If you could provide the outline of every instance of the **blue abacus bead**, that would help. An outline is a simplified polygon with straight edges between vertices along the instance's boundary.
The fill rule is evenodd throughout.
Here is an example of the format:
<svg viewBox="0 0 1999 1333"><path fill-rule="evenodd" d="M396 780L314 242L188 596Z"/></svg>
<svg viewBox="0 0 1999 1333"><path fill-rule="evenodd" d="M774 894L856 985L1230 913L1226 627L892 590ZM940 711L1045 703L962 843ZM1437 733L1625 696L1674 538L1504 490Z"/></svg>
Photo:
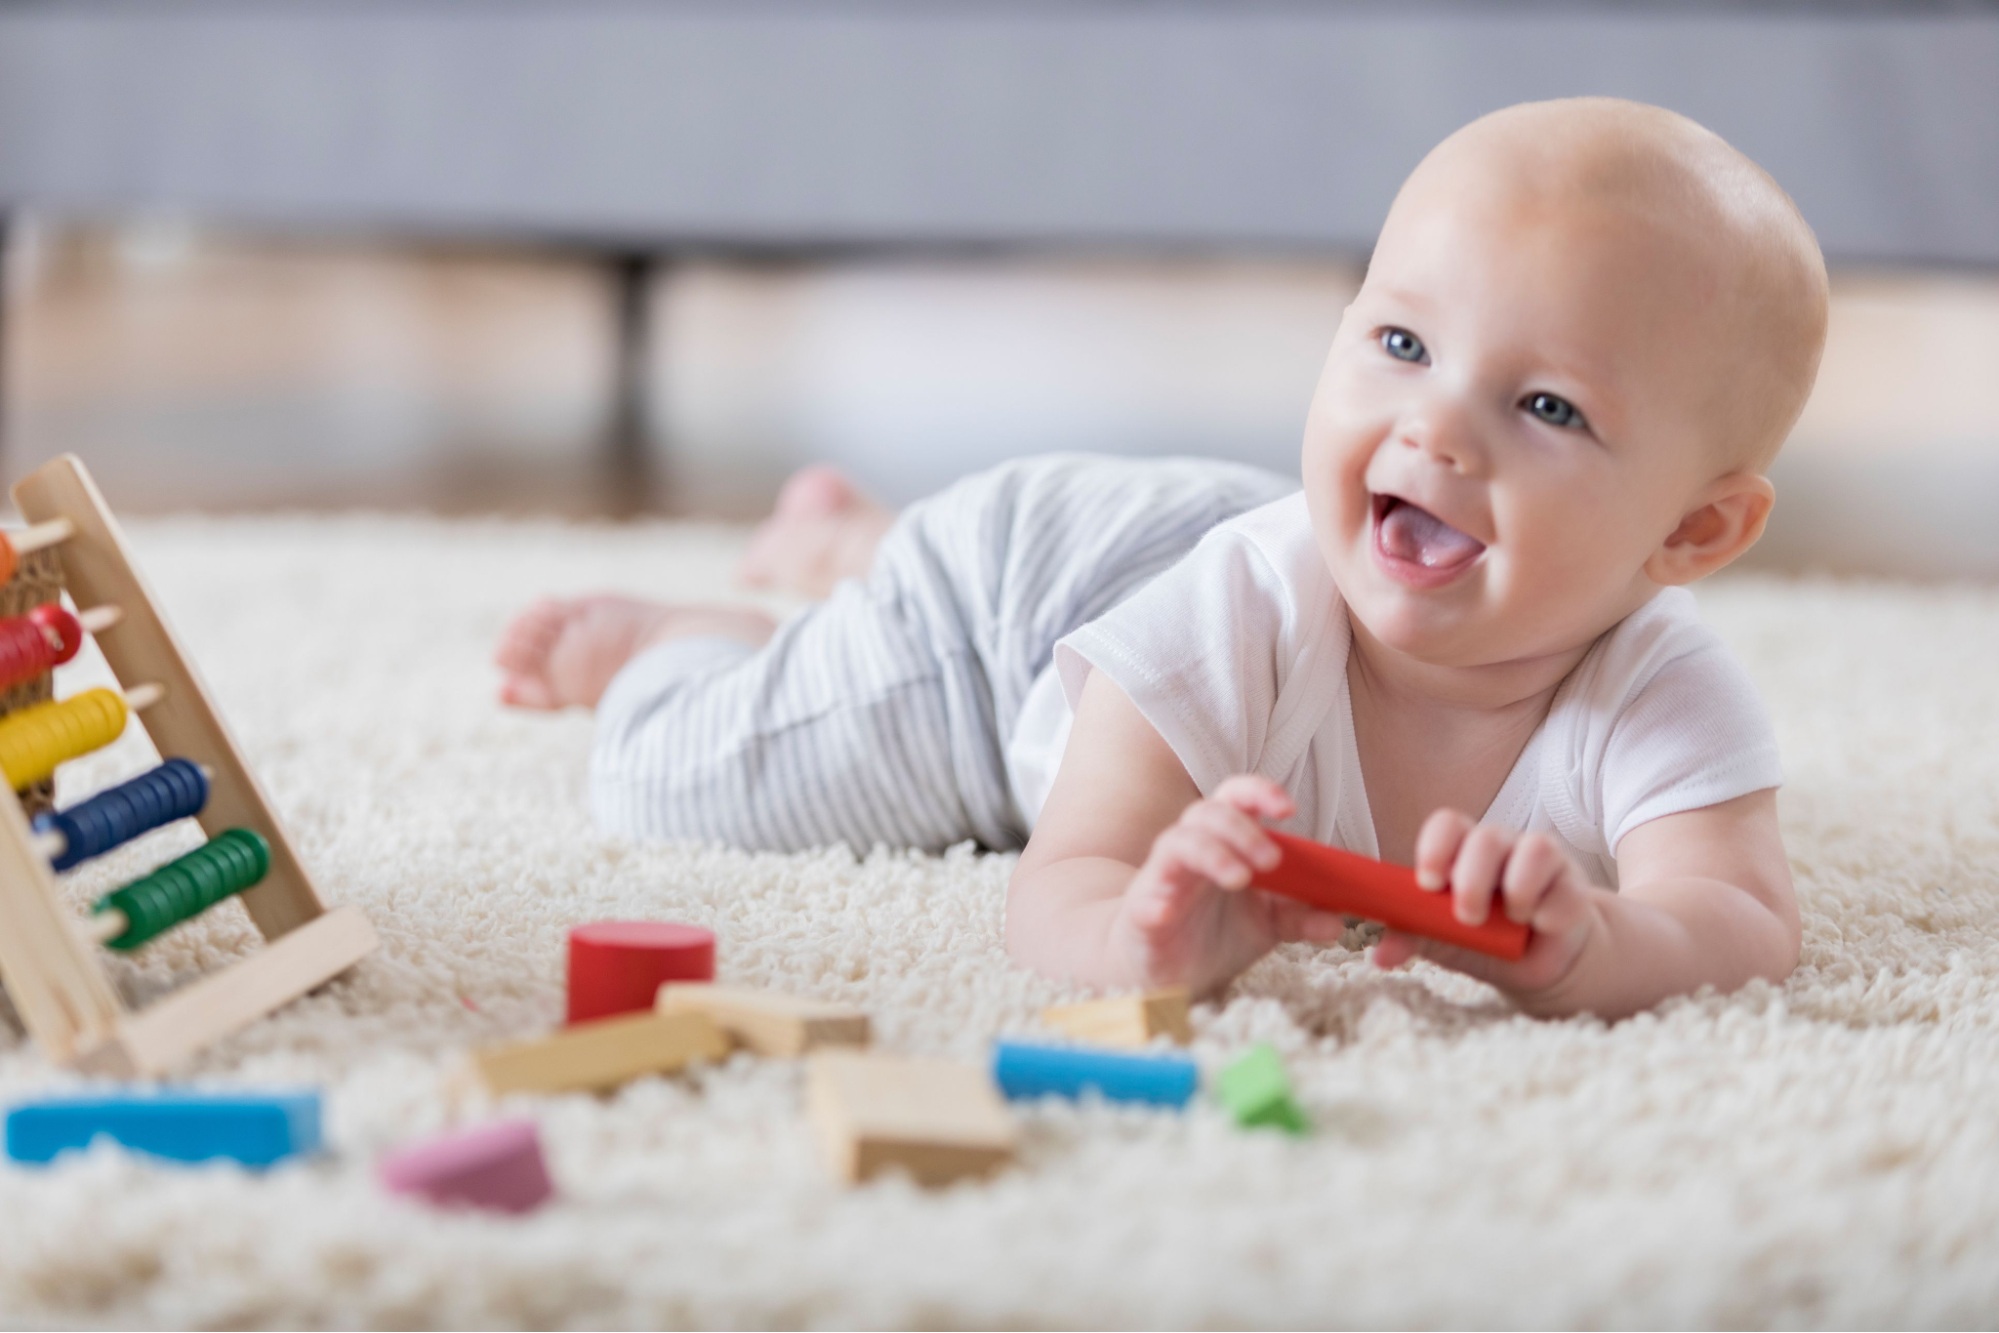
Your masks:
<svg viewBox="0 0 1999 1333"><path fill-rule="evenodd" d="M1093 1091L1106 1099L1182 1107L1190 1100L1199 1085L1198 1067L1191 1059L1178 1055L1131 1054L1083 1046L1053 1045L1002 1040L994 1044L993 1080L1009 1100L1054 1095L1076 1098Z"/></svg>
<svg viewBox="0 0 1999 1333"><path fill-rule="evenodd" d="M209 781L199 766L185 759L170 759L145 774L103 792L64 811L38 816L35 828L57 831L66 839L65 853L51 860L53 870L64 871L174 820L198 814L207 802Z"/></svg>
<svg viewBox="0 0 1999 1333"><path fill-rule="evenodd" d="M65 844L64 852L50 859L51 868L58 872L67 870L98 853L91 850L91 842L83 826L67 812L44 812L34 816L33 827L38 832L55 832L61 835Z"/></svg>
<svg viewBox="0 0 1999 1333"><path fill-rule="evenodd" d="M134 1152L184 1163L223 1159L262 1168L289 1157L314 1153L322 1146L320 1095L315 1091L270 1094L216 1093L166 1090L92 1096L58 1097L16 1106L7 1113L5 1135L7 1156L18 1162L47 1163L63 1152L87 1148L96 1138L105 1137Z"/></svg>

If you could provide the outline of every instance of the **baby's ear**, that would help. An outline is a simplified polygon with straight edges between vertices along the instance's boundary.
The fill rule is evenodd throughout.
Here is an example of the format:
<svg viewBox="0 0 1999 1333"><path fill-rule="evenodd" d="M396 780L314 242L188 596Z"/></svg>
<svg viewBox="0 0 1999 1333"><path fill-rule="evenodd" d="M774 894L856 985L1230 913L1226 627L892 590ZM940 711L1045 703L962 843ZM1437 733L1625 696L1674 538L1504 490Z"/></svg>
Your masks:
<svg viewBox="0 0 1999 1333"><path fill-rule="evenodd" d="M1721 477L1701 491L1676 528L1646 562L1645 572L1654 583L1669 586L1686 585L1721 569L1751 547L1761 537L1774 501L1774 489L1766 476L1742 471Z"/></svg>

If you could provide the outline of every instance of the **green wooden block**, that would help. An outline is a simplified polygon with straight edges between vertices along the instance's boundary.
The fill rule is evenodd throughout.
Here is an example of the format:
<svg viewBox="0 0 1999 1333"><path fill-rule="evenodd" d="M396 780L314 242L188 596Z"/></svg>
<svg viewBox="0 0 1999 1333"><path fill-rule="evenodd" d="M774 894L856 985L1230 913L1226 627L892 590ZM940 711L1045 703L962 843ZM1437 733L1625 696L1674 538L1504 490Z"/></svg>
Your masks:
<svg viewBox="0 0 1999 1333"><path fill-rule="evenodd" d="M1295 1135L1309 1133L1310 1122L1296 1102L1283 1064L1275 1049L1266 1043L1251 1048L1221 1071L1216 1081L1217 1094L1242 1127L1273 1127Z"/></svg>

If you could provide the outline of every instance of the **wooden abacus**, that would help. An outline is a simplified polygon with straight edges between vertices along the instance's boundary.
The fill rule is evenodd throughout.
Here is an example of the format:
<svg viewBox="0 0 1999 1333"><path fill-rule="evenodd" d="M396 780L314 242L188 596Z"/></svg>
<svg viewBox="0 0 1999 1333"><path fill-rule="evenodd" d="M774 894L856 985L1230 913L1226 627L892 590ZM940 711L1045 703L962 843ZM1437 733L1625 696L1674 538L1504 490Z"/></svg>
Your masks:
<svg viewBox="0 0 1999 1333"><path fill-rule="evenodd" d="M0 604L19 615L0 624L0 670L15 669L0 710L0 764L17 799L0 798L0 977L30 1035L50 1058L93 1072L118 1076L153 1075L338 975L377 947L368 919L355 907L326 908L138 572L103 498L78 459L64 455L13 486L15 504L30 524L0 545ZM96 953L100 947L129 948L231 896L239 896L266 944L253 954L136 1011L125 1007ZM51 861L66 866L183 816L196 818L210 842L99 901L91 921L80 920L59 894ZM64 813L49 811L47 779L58 763L110 743L137 709L145 709L144 728L167 763ZM126 692L91 690L61 703L50 702L49 668L73 655L87 629ZM64 590L83 614L71 615L59 605Z"/></svg>

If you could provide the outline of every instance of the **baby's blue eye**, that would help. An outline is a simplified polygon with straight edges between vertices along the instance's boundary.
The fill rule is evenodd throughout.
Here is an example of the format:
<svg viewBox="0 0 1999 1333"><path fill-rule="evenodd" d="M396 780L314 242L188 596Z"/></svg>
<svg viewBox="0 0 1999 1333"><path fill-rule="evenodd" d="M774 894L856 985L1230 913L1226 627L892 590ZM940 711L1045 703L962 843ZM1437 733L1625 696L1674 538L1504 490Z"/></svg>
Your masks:
<svg viewBox="0 0 1999 1333"><path fill-rule="evenodd" d="M1549 393L1542 392L1531 395L1521 404L1528 412L1544 422L1559 427L1582 427L1586 424L1580 411L1565 399Z"/></svg>
<svg viewBox="0 0 1999 1333"><path fill-rule="evenodd" d="M1419 363L1427 360L1427 351L1421 340L1406 330L1392 327L1383 330L1378 337L1382 347L1394 358L1408 362Z"/></svg>

